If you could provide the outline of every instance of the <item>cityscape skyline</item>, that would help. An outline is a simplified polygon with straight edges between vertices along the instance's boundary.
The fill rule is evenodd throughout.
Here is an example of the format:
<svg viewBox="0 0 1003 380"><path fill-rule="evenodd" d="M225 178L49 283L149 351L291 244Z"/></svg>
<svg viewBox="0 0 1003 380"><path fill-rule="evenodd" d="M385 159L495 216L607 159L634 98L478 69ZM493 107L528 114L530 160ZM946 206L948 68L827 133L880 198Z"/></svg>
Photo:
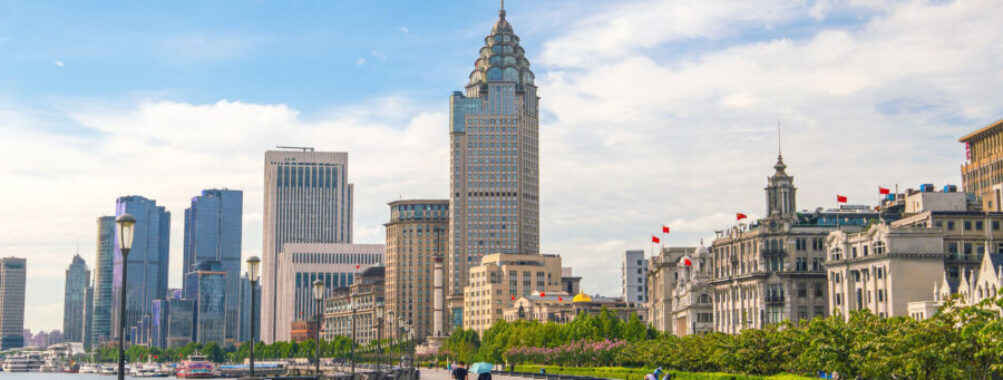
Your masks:
<svg viewBox="0 0 1003 380"><path fill-rule="evenodd" d="M639 1L614 11L591 2L568 14L579 15L578 23L534 17L535 7L560 7L517 2L508 5L541 85L541 198L549 200L541 210L541 253L556 253L586 279L581 286L588 293L618 294L618 268L603 265L627 249L648 248L647 235L667 221L674 231L665 245L690 245L731 224L735 211L763 217L762 199L754 191L770 173L764 169L775 153L774 131L778 117L784 125L786 162L797 169L801 205L832 206L832 193L847 194L851 203L873 205L877 186L914 186L919 183L961 184L958 168L965 159L959 136L995 121L1003 111L991 102L999 97L1003 77L986 63L963 63L942 56L963 56L966 61L1000 63L997 41L950 47L937 28L912 32L934 41L927 46L910 46L918 60L934 60L936 65L903 65L913 61L870 52L890 49L908 26L933 19L956 17L981 33L1000 36L987 22L1001 10L974 3L890 6L886 9L769 7L744 15L705 9L692 35L657 28L638 43L586 46L574 38L590 30L615 35L612 25L596 17L603 14L615 20L638 18ZM4 176L16 179L7 198L51 196L41 214L54 217L23 221L24 206L16 204L0 216L0 224L14 233L0 239L0 254L30 259L25 329L58 329L61 306L60 287L47 296L45 284L61 276L77 245L95 247L94 218L112 213L114 198L134 193L156 200L172 214L170 288L180 286L182 206L200 189L222 187L245 190L243 257L261 254L261 153L277 145L304 144L325 151L344 151L353 156L352 181L356 185L354 243L383 243L386 202L401 198L444 198L448 191L447 111L442 99L465 82L472 46L480 46L497 4L487 2L474 9L459 7L450 11L467 15L459 29L435 31L463 36L441 48L442 74L435 79L420 78L422 90L379 83L383 92L364 92L360 98L307 101L292 95L284 99L210 91L192 97L193 90L147 94L167 87L154 82L97 95L99 102L71 91L33 94L27 104L11 100L25 93L17 81L0 91L0 112L14 123L0 127L14 138L0 143L2 157L22 164L1 169ZM52 143L67 149L58 165L44 158L37 163L11 160L28 154L24 147L42 136L59 137ZM366 60L350 59L349 67L371 69L378 62L411 64L402 50L363 50ZM431 25L399 17L400 27L380 25L403 39L430 32ZM721 63L750 62L738 70L763 76L728 85ZM19 29L0 30L0 51L21 49ZM762 33L748 41L708 24L738 20L737 29ZM86 62L60 56L57 65L45 60L47 70L69 71ZM810 66L791 61L779 72L766 67L791 56L813 61ZM35 105L47 97L77 98L50 109ZM44 184L63 189L85 185L70 195L37 189ZM598 68L578 62L585 53L598 56ZM92 139L101 142L93 152L75 146ZM194 164L229 157L211 170ZM28 64L1 60L0 68L15 69ZM104 168L103 173L80 171L85 164ZM189 134L204 129L201 141L187 141ZM97 263L91 251L80 252L88 263ZM232 132L244 129L247 136L230 141ZM666 5L654 8L654 15L669 12ZM918 20L905 17L906 12L919 12ZM821 73L808 70L809 66L827 67ZM41 71L20 71L30 79ZM309 63L322 63L324 57L310 57ZM238 63L250 58L221 59ZM853 148L852 157L839 154ZM845 144L828 143L840 137Z"/></svg>

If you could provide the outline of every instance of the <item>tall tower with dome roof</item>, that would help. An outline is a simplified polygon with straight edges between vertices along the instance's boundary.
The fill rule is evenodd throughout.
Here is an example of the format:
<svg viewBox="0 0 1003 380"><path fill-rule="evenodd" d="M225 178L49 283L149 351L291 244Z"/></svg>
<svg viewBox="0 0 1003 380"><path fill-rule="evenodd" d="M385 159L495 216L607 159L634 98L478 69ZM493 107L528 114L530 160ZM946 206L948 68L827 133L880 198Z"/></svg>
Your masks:
<svg viewBox="0 0 1003 380"><path fill-rule="evenodd" d="M448 260L448 294L454 297L462 295L470 267L478 265L484 255L492 253L539 253L539 198L538 97L533 74L519 38L507 20L503 2L498 18L485 38L464 91L455 91L450 98L450 230ZM453 308L451 316L455 321L461 311Z"/></svg>

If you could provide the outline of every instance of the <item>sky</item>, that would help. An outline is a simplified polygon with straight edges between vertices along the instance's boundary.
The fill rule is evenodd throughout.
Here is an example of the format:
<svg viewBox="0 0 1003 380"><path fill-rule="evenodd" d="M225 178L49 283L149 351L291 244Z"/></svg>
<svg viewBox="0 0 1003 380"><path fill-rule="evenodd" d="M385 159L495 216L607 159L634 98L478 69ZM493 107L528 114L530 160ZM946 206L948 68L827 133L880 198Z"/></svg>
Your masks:
<svg viewBox="0 0 1003 380"><path fill-rule="evenodd" d="M959 184L965 149L956 139L1003 117L1003 2L986 0L929 1L783 0L737 1L709 0L546 1L508 0L505 10L535 71L540 96L541 244L543 253L556 253L581 277L585 292L619 295L621 254L628 249L651 249L650 236L667 223L673 231L663 244L677 246L708 243L741 212L758 218L765 207L763 188L778 154L777 125L782 127L783 158L796 181L799 209L835 206L835 194L847 195L852 204L876 205L878 187ZM349 181L355 184L355 243L383 243L389 200L448 197L448 95L462 89L499 9L496 1L361 1L65 2L0 0L0 255L28 258L26 329L61 329L64 273L76 253L94 265L97 216L113 214L116 197L135 194L155 199L172 213L170 284L180 286L183 211L202 189L227 187L244 191L243 254L261 254L263 153L277 145L312 146L319 150L349 152Z"/></svg>

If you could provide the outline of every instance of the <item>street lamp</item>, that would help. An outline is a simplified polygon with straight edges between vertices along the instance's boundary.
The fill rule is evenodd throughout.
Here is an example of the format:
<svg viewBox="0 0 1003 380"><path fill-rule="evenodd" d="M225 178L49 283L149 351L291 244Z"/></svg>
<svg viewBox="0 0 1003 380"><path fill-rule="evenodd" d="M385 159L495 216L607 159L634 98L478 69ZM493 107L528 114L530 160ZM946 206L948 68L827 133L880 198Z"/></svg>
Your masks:
<svg viewBox="0 0 1003 380"><path fill-rule="evenodd" d="M322 310L323 308L322 302L324 294L324 282L319 279L313 282L313 294L314 298L317 302L318 307L317 316L316 342L315 355L316 357L315 370L318 376L320 375L320 331Z"/></svg>
<svg viewBox="0 0 1003 380"><path fill-rule="evenodd" d="M260 259L256 256L252 256L246 260L248 272L248 277L250 284L251 295L250 300L251 304L250 311L250 360L249 364L250 372L250 377L254 378L254 355L255 333L256 324L255 317L255 290L259 275L259 271Z"/></svg>
<svg viewBox="0 0 1003 380"><path fill-rule="evenodd" d="M120 286L119 319L119 345L118 380L124 380L125 376L125 347L124 347L126 324L125 318L127 277L127 258L133 242L135 229L136 219L131 215L126 213L119 216L116 220L119 238L119 246L122 257L122 278Z"/></svg>

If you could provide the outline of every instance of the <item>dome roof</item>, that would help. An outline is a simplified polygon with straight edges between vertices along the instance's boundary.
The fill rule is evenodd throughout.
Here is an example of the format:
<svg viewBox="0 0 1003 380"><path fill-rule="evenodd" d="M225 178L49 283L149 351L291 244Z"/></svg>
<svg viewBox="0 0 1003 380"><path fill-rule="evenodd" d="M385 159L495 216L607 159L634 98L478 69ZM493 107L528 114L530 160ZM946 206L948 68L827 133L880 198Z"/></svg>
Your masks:
<svg viewBox="0 0 1003 380"><path fill-rule="evenodd" d="M592 298L584 293L585 292L581 291L573 298L573 303L586 302L592 302Z"/></svg>
<svg viewBox="0 0 1003 380"><path fill-rule="evenodd" d="M494 25L491 32L485 39L485 45L481 48L479 57L475 62L475 69L471 72L469 85L480 85L490 81L504 81L515 82L519 88L528 85L533 86L535 78L531 70L529 61L525 56L525 51L519 44L519 37L515 34L511 25L505 18L505 12L503 8L499 13L499 18Z"/></svg>

